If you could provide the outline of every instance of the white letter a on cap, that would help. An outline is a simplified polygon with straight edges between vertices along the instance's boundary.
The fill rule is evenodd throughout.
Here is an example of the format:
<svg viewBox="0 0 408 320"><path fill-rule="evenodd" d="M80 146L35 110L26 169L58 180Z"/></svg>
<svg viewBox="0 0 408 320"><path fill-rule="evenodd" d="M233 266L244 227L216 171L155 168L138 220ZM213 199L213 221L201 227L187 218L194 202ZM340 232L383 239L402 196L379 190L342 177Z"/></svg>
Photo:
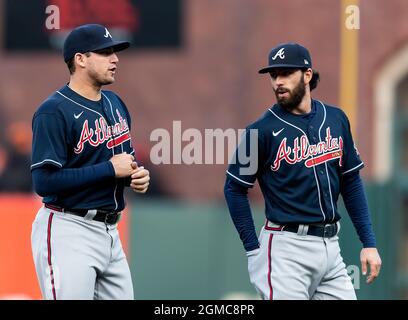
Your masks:
<svg viewBox="0 0 408 320"><path fill-rule="evenodd" d="M105 28L106 33L105 33L104 37L106 38L110 37L111 39L112 37L107 28Z"/></svg>
<svg viewBox="0 0 408 320"><path fill-rule="evenodd" d="M275 55L272 59L273 60L277 60L275 59L279 56L280 59L284 59L285 58L284 51L285 48L281 48Z"/></svg>

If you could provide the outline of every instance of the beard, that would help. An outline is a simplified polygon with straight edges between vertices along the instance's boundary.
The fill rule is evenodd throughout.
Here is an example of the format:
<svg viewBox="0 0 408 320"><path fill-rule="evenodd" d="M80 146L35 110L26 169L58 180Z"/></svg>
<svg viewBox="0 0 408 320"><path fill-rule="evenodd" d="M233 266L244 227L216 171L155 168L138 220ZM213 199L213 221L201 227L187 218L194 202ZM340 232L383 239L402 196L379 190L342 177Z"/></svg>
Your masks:
<svg viewBox="0 0 408 320"><path fill-rule="evenodd" d="M274 91L278 104L279 104L287 110L290 111L294 110L301 102L303 98L305 95L306 90L304 89L306 88L303 77L302 76L298 84L293 90L289 90L284 88L279 88L275 90ZM279 93L287 93L289 97L281 97L280 98Z"/></svg>
<svg viewBox="0 0 408 320"><path fill-rule="evenodd" d="M93 80L93 84L96 86L102 86L112 84L115 80L113 76L112 78L105 75L102 75L93 70L90 70L89 73L90 78Z"/></svg>

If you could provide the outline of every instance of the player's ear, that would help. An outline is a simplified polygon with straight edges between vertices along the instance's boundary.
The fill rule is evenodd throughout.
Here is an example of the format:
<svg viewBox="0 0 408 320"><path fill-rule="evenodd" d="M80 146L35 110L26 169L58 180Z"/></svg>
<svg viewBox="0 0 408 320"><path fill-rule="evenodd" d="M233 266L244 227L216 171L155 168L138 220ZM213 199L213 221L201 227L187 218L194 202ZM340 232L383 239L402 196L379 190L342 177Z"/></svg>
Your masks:
<svg viewBox="0 0 408 320"><path fill-rule="evenodd" d="M84 68L85 66L85 62L86 56L85 54L77 53L76 52L74 59L75 57L75 63L80 67Z"/></svg>
<svg viewBox="0 0 408 320"><path fill-rule="evenodd" d="M303 73L303 75L305 84L308 84L311 80L313 76L313 70L310 68L306 69Z"/></svg>

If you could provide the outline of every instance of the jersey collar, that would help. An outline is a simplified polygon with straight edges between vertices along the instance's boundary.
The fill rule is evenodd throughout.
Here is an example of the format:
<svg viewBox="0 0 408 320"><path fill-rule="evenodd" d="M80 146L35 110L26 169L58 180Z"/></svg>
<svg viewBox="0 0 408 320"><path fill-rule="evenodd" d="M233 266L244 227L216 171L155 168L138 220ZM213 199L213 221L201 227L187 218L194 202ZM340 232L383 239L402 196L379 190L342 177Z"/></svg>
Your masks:
<svg viewBox="0 0 408 320"><path fill-rule="evenodd" d="M316 100L312 99L311 101L311 105L312 109L311 112L305 115L300 115L294 114L288 111L280 105L278 104L274 104L271 109L275 113L279 116L286 119L297 122L299 121L304 122L316 121L316 119L320 119L323 117L324 111L322 105Z"/></svg>
<svg viewBox="0 0 408 320"><path fill-rule="evenodd" d="M66 84L64 87L58 90L69 98L80 104L95 110L98 111L100 110L103 99L103 95L99 101L95 101L88 99L85 97L79 94L73 90Z"/></svg>

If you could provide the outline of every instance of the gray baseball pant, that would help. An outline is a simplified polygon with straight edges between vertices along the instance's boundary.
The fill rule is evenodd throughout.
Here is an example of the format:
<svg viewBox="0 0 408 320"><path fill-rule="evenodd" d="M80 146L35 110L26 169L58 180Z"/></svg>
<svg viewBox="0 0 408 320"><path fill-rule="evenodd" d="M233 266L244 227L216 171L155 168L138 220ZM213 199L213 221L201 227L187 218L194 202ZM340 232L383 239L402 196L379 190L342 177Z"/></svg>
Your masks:
<svg viewBox="0 0 408 320"><path fill-rule="evenodd" d="M127 260L120 241L117 224L112 225L62 212L58 212L42 207L37 214L32 226L32 233L31 237L33 257L36 271L42 294L44 299L67 299L71 300L112 299L128 300L134 298L132 280Z"/></svg>
<svg viewBox="0 0 408 320"><path fill-rule="evenodd" d="M298 234L286 231L277 231L267 230L263 227L259 237L260 249L248 253L248 268L250 280L261 297L266 300L330 300L334 299L345 300L355 300L356 296L354 288L341 255L337 236L327 238ZM268 223L273 226L279 227L279 225Z"/></svg>

